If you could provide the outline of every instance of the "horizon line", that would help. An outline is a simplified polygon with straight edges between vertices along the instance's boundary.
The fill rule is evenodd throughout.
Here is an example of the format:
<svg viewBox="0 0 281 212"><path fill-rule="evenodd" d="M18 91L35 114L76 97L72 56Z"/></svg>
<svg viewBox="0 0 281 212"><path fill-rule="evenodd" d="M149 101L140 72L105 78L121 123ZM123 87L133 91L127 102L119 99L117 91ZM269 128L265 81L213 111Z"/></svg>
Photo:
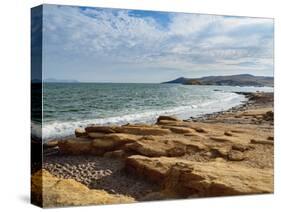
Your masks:
<svg viewBox="0 0 281 212"><path fill-rule="evenodd" d="M272 75L256 75L250 74L244 73L246 74L241 74L223 75L208 75L197 77L193 77L189 78L189 77L182 76L168 80L169 81L153 82L121 82L103 81L83 81L72 79L63 79L53 78L41 79L33 79L30 81L42 81L42 83L124 83L145 84L159 84L167 82L181 78L194 79L199 79L204 77L208 77L231 76L248 75L250 75L256 77L270 77L274 78L274 74ZM54 82L50 81L47 80L55 80ZM74 81L72 82L67 82L68 81ZM47 81L45 81L46 79ZM65 82L63 82L64 80ZM58 82L55 82L56 81Z"/></svg>

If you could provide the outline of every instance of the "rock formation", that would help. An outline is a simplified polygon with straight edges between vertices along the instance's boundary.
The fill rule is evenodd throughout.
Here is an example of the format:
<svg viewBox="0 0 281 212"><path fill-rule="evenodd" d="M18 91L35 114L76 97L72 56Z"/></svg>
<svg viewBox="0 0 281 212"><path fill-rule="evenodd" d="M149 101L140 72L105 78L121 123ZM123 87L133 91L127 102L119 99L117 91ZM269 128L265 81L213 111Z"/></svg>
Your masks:
<svg viewBox="0 0 281 212"><path fill-rule="evenodd" d="M133 198L122 195L113 195L106 192L102 190L89 189L84 185L72 179L61 179L54 176L44 169L33 174L32 179L32 195L34 199L38 198L36 202L41 202L40 198L42 197L43 201L43 207L51 207L74 206L82 205L99 204L103 204L126 203L131 203L135 201Z"/></svg>
<svg viewBox="0 0 281 212"><path fill-rule="evenodd" d="M233 164L231 165L224 161L201 162L189 161L183 159L163 157L151 158L143 156L132 156L127 158L126 165L127 170L131 173L135 173L163 186L163 190L169 190L178 194L183 197L187 197L195 195L199 197L215 196L238 195L246 194L269 193L273 190L273 170L263 170L255 168L244 167L239 165Z"/></svg>
<svg viewBox="0 0 281 212"><path fill-rule="evenodd" d="M161 186L159 192L152 192L145 195L140 200L151 200L173 198L200 197L268 193L273 193L273 149L274 145L273 130L273 112L266 109L257 109L238 112L234 114L226 112L216 118L216 122L209 120L199 122L178 120L177 118L166 116L160 116L155 125L135 124L129 124L121 126L110 126L90 125L83 129L79 128L75 130L76 137L63 139L58 141L52 141L44 145L44 150L56 149L62 157L66 155L82 156L93 155L120 160L124 165L123 171L130 175L135 176ZM43 175L43 189L44 207L57 206L133 202L135 199L122 195L110 194L104 191L89 189L84 185L70 179L58 179L43 169L42 173L33 174L33 187L34 195L39 195L40 186L39 177Z"/></svg>

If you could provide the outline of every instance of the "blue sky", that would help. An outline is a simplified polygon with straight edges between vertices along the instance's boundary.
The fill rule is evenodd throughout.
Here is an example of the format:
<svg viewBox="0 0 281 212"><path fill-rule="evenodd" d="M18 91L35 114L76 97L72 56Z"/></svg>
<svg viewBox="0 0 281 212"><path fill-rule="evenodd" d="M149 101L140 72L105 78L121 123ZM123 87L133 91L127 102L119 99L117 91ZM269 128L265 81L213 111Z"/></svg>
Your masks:
<svg viewBox="0 0 281 212"><path fill-rule="evenodd" d="M224 16L178 13L115 9L44 5L43 30L43 78L74 79L85 82L160 82L169 80L179 77L197 77L213 75L226 75L247 73L255 75L273 76L273 19Z"/></svg>

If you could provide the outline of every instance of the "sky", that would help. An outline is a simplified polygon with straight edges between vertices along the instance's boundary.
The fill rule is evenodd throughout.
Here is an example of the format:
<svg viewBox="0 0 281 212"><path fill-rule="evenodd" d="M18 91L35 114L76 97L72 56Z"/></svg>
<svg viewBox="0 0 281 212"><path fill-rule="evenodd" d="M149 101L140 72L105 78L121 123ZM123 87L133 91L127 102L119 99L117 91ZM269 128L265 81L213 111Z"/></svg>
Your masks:
<svg viewBox="0 0 281 212"><path fill-rule="evenodd" d="M83 82L131 82L135 83L142 82L150 83L168 81L180 77L194 78L203 76L218 75L249 74L263 76L273 76L273 34L274 26L273 19L212 15L147 11L98 8L48 5L43 6L43 79L52 78L68 80L77 80Z"/></svg>

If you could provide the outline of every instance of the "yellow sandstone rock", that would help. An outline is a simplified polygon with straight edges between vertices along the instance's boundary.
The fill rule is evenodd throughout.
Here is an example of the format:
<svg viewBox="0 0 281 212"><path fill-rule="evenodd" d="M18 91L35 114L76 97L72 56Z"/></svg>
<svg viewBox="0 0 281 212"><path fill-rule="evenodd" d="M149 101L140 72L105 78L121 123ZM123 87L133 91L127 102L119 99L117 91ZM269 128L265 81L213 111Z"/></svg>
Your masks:
<svg viewBox="0 0 281 212"><path fill-rule="evenodd" d="M108 126L107 126L91 125L87 127L86 126L85 131L88 133L92 132L107 133L115 133L114 127Z"/></svg>
<svg viewBox="0 0 281 212"><path fill-rule="evenodd" d="M179 194L184 197L191 196L195 194L202 197L211 196L239 195L248 194L271 193L273 192L273 169L264 170L255 168L246 167L242 165L235 164L224 161L223 160L203 163L199 162L185 160L177 158L160 157L156 158L151 158L143 156L136 156L136 155L128 158L126 162L126 169L139 175L144 177L149 180L158 183L162 185L164 190L170 190Z"/></svg>
<svg viewBox="0 0 281 212"><path fill-rule="evenodd" d="M80 155L81 154L88 154L91 152L92 146L92 139L86 138L72 138L74 139L69 139L62 141L61 140L58 144L60 152L64 154Z"/></svg>
<svg viewBox="0 0 281 212"><path fill-rule="evenodd" d="M111 151L119 148L123 146L128 143L131 143L136 142L138 137L134 135L118 133L111 133L113 134L108 134L103 137L99 138L93 140L92 145L94 148L103 149L109 151Z"/></svg>
<svg viewBox="0 0 281 212"><path fill-rule="evenodd" d="M186 127L181 127L167 126L163 126L162 128L166 129L170 129L172 132L182 134L186 133L190 133L194 132L194 130Z"/></svg>
<svg viewBox="0 0 281 212"><path fill-rule="evenodd" d="M110 194L105 191L101 190L89 189L84 185L72 179L61 179L54 176L45 170L41 170L32 175L32 185L31 185L33 197L38 197L37 201L40 201L41 190L42 192L43 196L43 207L54 207L71 206L99 204L106 204L127 203L131 203L136 201L133 198L122 195L116 195Z"/></svg>
<svg viewBox="0 0 281 212"><path fill-rule="evenodd" d="M123 127L115 128L116 132L123 133L133 134L138 135L166 135L171 133L171 131L167 129L163 129L155 126L154 127L150 127L134 126L121 126Z"/></svg>

